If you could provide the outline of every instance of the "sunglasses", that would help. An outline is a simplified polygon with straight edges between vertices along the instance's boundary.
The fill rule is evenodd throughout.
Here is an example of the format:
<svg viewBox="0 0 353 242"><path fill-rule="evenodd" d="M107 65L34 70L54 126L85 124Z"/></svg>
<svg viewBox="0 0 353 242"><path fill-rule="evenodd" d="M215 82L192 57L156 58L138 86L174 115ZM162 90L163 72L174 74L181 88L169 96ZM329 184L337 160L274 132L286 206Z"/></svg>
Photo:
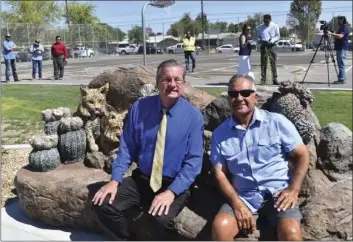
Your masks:
<svg viewBox="0 0 353 242"><path fill-rule="evenodd" d="M252 93L256 93L254 92L256 91L252 90L248 89L250 90L246 90L236 91L237 90L228 91L228 94L230 97L237 98L239 94L243 97L249 97Z"/></svg>

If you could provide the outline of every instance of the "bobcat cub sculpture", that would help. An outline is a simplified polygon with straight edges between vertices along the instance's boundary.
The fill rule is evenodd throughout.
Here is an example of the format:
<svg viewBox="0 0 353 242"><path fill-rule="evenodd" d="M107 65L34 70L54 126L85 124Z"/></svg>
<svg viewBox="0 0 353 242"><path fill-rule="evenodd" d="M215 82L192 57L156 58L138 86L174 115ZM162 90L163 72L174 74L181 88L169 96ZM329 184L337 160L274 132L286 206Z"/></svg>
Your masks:
<svg viewBox="0 0 353 242"><path fill-rule="evenodd" d="M96 143L96 139L101 135L100 124L100 119L102 115L106 112L106 106L107 104L106 99L106 95L109 89L109 83L107 83L101 87L96 89L90 88L83 86L80 87L81 93L81 101L75 114L75 116L80 116L83 120L85 124L84 125L86 134L87 142L87 147L89 151L94 152L100 150Z"/></svg>

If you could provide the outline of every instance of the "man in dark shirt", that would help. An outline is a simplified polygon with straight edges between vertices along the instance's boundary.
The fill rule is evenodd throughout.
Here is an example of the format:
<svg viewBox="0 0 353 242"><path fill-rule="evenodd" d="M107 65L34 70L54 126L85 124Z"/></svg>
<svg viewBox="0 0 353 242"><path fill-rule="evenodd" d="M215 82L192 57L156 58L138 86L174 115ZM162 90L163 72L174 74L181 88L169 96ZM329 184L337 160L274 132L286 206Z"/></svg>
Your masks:
<svg viewBox="0 0 353 242"><path fill-rule="evenodd" d="M114 240L124 240L131 239L125 213L129 208L142 207L147 212L152 220L151 234L160 239L175 231L173 220L184 207L190 194L189 189L202 168L204 119L199 110L182 97L185 86L185 68L175 60L167 60L158 65L156 81L159 91L159 95L151 96L137 100L132 106L120 140L120 145L117 157L113 163L111 181L99 189L92 200L100 224L107 236ZM138 167L130 177L122 178L133 161L137 162Z"/></svg>
<svg viewBox="0 0 353 242"><path fill-rule="evenodd" d="M51 53L53 58L54 74L54 79L57 80L59 79L60 81L63 77L64 73L64 66L67 61L68 57L68 52L66 47L64 43L61 42L61 38L60 36L56 36L56 42L52 45L51 49Z"/></svg>
<svg viewBox="0 0 353 242"><path fill-rule="evenodd" d="M345 71L345 60L347 55L349 43L348 42L349 29L346 23L346 19L343 15L338 17L338 22L339 28L336 33L328 33L335 37L335 42L334 47L335 45L337 63L339 68L339 72L338 81L334 82L334 84L344 84L346 80Z"/></svg>

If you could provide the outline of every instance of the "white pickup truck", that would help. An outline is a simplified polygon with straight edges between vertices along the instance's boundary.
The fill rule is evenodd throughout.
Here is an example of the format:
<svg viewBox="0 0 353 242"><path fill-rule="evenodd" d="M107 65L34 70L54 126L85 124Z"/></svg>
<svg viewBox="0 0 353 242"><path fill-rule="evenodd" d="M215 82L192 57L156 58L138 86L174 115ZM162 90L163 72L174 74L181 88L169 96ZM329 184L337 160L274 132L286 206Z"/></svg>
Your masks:
<svg viewBox="0 0 353 242"><path fill-rule="evenodd" d="M182 43L178 43L178 44L171 46L167 47L166 49L166 53L171 54L177 54L184 53L183 45ZM198 54L201 50L202 52L201 48L202 47L196 46L197 52Z"/></svg>
<svg viewBox="0 0 353 242"><path fill-rule="evenodd" d="M281 51L302 51L302 44L295 44L290 40L280 40L276 43L277 47L277 50Z"/></svg>
<svg viewBox="0 0 353 242"><path fill-rule="evenodd" d="M74 56L77 57L94 57L95 54L92 48L87 48L87 47L82 45L78 45L75 49L74 47Z"/></svg>

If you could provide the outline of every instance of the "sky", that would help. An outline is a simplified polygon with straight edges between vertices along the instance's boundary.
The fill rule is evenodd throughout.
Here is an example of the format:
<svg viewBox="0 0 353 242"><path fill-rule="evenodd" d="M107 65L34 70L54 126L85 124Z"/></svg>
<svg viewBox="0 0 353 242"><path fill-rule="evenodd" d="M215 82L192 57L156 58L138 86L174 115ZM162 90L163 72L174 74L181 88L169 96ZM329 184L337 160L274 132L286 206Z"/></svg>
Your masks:
<svg viewBox="0 0 353 242"><path fill-rule="evenodd" d="M222 21L237 23L245 20L248 15L252 15L259 12L266 13L271 13L273 21L281 26L285 25L290 6L291 1L203 1L203 5L204 11L211 22ZM96 14L102 22L108 23L114 27L118 27L124 31L131 29L133 25L141 25L141 12L144 5L147 1L89 1L96 6ZM166 9L162 9L150 6L145 9L145 26L152 28L153 32L162 32L166 33L170 25L180 19L185 12L190 12L193 19L201 12L201 1L181 1L176 0L174 5ZM319 19L322 20L330 21L333 15L345 15L348 21L352 24L352 1L323 1L322 8L322 13Z"/></svg>

